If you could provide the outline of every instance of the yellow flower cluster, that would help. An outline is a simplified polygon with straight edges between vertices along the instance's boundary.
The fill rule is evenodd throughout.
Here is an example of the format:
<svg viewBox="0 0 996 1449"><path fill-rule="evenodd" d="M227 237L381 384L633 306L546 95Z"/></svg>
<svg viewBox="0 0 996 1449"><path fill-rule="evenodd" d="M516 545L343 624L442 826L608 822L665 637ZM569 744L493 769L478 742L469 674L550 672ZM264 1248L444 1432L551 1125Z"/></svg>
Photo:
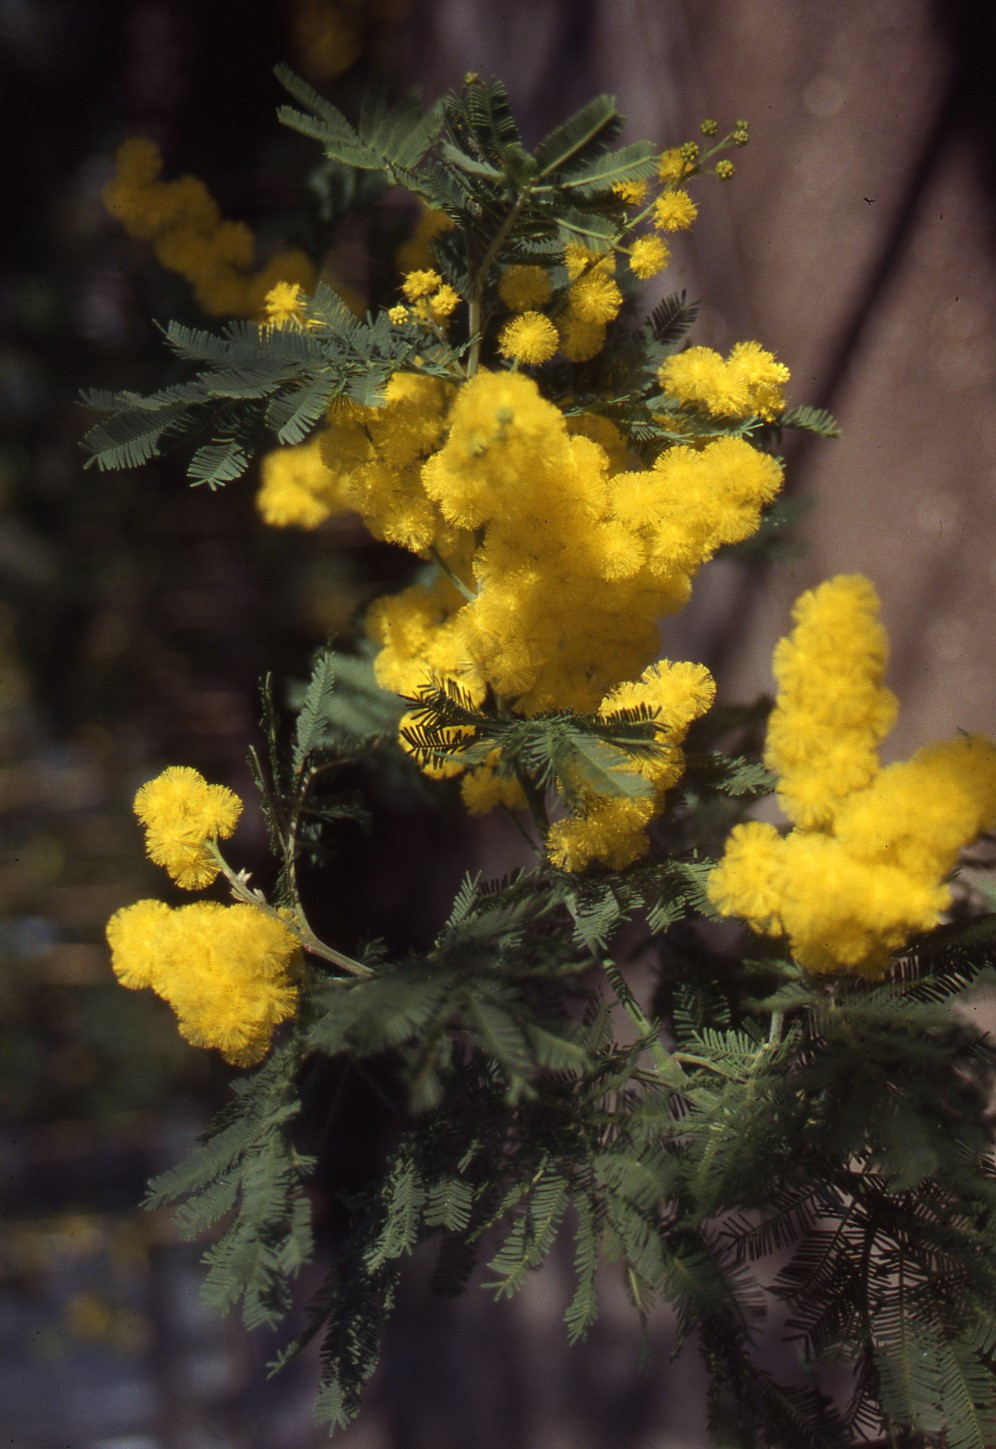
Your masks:
<svg viewBox="0 0 996 1449"><path fill-rule="evenodd" d="M255 316L261 313L266 296L278 282L298 283L307 291L314 290L315 270L309 258L299 250L283 252L255 271L255 241L245 224L224 220L216 203L201 180L189 175L170 181L159 180L163 162L158 146L147 138L132 138L121 145L116 158L116 173L103 192L106 206L131 236L152 242L159 262L192 284L197 302L207 314L218 316Z"/></svg>
<svg viewBox="0 0 996 1449"><path fill-rule="evenodd" d="M460 389L447 417L445 439L414 475L449 531L436 534L436 546L445 567L433 583L419 583L373 604L367 626L381 648L375 667L382 686L412 696L433 678L455 682L477 703L489 692L524 716L565 708L587 712L625 707L631 701L605 696L624 681L634 679L658 653L658 619L687 603L694 573L723 544L745 538L757 528L761 507L775 496L782 478L778 464L740 439L719 438L700 448L672 447L649 470L629 471L625 443L605 419L567 420L524 374L480 372ZM507 783L483 768L466 784L465 797L475 810ZM563 859L606 858L593 827L589 844L563 845ZM650 817L632 815L623 825L631 843ZM680 738L673 705L659 704L675 743ZM664 688L646 678L639 689ZM590 822L597 805L593 800L585 812Z"/></svg>
<svg viewBox="0 0 996 1449"><path fill-rule="evenodd" d="M218 1047L229 1062L248 1065L265 1055L275 1025L293 1015L298 993L290 972L298 952L298 939L287 924L256 906L200 902L174 910L159 900L146 899L117 911L106 927L115 975L128 988L151 987L175 1009L183 1036L194 1045ZM164 866L178 884L191 889L210 884L220 868L207 849L208 841L231 836L242 809L238 796L224 787L210 784L194 769L172 766L138 790L133 808L146 830L146 847L151 859Z"/></svg>
<svg viewBox="0 0 996 1449"><path fill-rule="evenodd" d="M893 721L896 701L881 685L887 643L877 620L878 601L871 583L861 578L841 575L801 597L795 608L796 630L777 646L774 664L780 687L769 728L767 762L780 772L779 796L795 828L783 837L772 825L756 822L736 826L709 884L709 897L722 914L742 917L761 933L786 936L796 961L812 972L856 972L872 978L884 974L891 954L918 932L933 928L951 900L945 881L963 847L996 824L996 745L981 737L959 737L922 748L910 760L879 768L876 748Z"/></svg>
<svg viewBox="0 0 996 1449"><path fill-rule="evenodd" d="M337 399L330 411L326 428L303 444L279 448L263 456L257 509L270 526L316 528L336 514L355 509L375 536L424 555L432 544L447 541L451 532L420 484L420 465L443 440L447 407L453 386L423 374L398 372L387 383L385 406L379 409Z"/></svg>
<svg viewBox="0 0 996 1449"><path fill-rule="evenodd" d="M198 771L184 766L173 766L139 788L134 801L135 814L146 829L146 852L154 862L165 867L174 881L186 889L199 889L211 883L219 873L219 866L207 849L208 841L231 837L243 807L238 797L226 787L208 783Z"/></svg>
<svg viewBox="0 0 996 1449"><path fill-rule="evenodd" d="M794 630L776 645L772 668L778 684L778 701L769 721L764 762L778 777L778 799L786 815L795 825L807 830L829 827L842 800L871 783L878 770L878 747L896 721L897 699L882 683L888 655L888 639L879 618L879 599L872 583L861 575L842 575L800 596L792 610Z"/></svg>
<svg viewBox="0 0 996 1449"><path fill-rule="evenodd" d="M755 415L770 421L784 411L785 401L782 388L789 379L789 369L756 342L747 341L735 344L726 360L712 349L701 346L690 347L666 360L658 371L661 387L667 396L717 416L742 419Z"/></svg>
<svg viewBox="0 0 996 1449"><path fill-rule="evenodd" d="M605 719L620 711L643 707L654 721L655 755L634 758L629 768L649 782L650 789L643 794L614 796L588 792L578 811L553 825L547 835L547 848L554 864L567 871L581 871L597 860L612 869L622 869L646 853L649 843L647 828L663 807L666 792L682 775L685 761L680 746L692 721L707 712L715 696L715 683L703 664L662 661L645 670L639 681L624 682L606 694L597 711Z"/></svg>
<svg viewBox="0 0 996 1449"><path fill-rule="evenodd" d="M428 326L438 327L447 321L461 301L460 294L433 269L427 268L408 272L403 279L401 290L409 305L400 304L390 309L391 322L398 323L411 319Z"/></svg>
<svg viewBox="0 0 996 1449"><path fill-rule="evenodd" d="M614 279L615 255L594 252L579 244L569 244L565 249L565 265L569 281L565 307L557 319L561 349L568 360L574 362L586 361L597 355L605 344L607 324L614 320L622 307L623 295Z"/></svg>
<svg viewBox="0 0 996 1449"><path fill-rule="evenodd" d="M295 936L280 921L254 906L199 902L173 910L160 900L142 900L113 914L106 928L114 972L122 984L133 989L151 987L176 1013L181 1034L194 1046L218 1048L230 1064L251 1065L264 1056L276 1026L294 1014L298 992L291 972L299 948Z"/></svg>

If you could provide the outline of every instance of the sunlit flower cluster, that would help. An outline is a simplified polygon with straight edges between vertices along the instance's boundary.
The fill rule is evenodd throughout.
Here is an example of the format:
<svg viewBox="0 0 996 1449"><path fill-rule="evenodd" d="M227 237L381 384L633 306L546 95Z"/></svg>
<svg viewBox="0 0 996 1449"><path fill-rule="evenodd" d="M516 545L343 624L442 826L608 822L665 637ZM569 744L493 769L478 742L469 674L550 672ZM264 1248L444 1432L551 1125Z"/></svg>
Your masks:
<svg viewBox="0 0 996 1449"><path fill-rule="evenodd" d="M996 825L996 746L982 737L962 736L925 747L907 761L880 767L876 750L895 717L895 698L881 685L888 643L877 618L878 602L873 586L860 576L840 576L803 595L794 608L795 630L776 647L774 664L779 690L769 727L766 761L779 775L779 798L794 827L785 837L768 823L752 822L735 827L708 891L722 914L740 916L761 933L786 936L796 961L813 972L853 971L875 978L911 936L934 926L951 900L945 879L965 845Z"/></svg>
<svg viewBox="0 0 996 1449"><path fill-rule="evenodd" d="M702 346L690 347L666 360L660 370L660 382L665 395L681 404L687 404L715 416L742 419L755 415L770 421L785 409L783 388L789 377L789 369L756 342L742 342L735 345L726 359L712 349Z"/></svg>
<svg viewBox="0 0 996 1449"><path fill-rule="evenodd" d="M174 1008L182 1034L194 1045L219 1048L229 1062L246 1065L264 1056L275 1026L293 1014L298 994L292 971L298 951L298 936L274 913L249 904L229 905L203 901L173 910L160 900L146 899L117 911L106 926L114 971L123 985L133 988L150 987ZM147 853L179 884L192 890L209 884L220 873L219 859L209 851L210 842L231 836L243 807L238 797L224 786L211 784L195 769L174 765L140 788L133 803L136 815L145 828Z"/></svg>
<svg viewBox="0 0 996 1449"><path fill-rule="evenodd" d="M184 766L172 766L142 786L135 797L134 810L146 833L146 850L152 860L165 868L176 883L188 889L199 889L211 883L218 875L220 867L208 849L209 841L231 837L243 807L238 797L226 787L208 783L198 771Z"/></svg>
<svg viewBox="0 0 996 1449"><path fill-rule="evenodd" d="M175 909L158 900L142 900L115 913L106 927L114 971L122 985L136 989L150 986L175 1011L181 1033L193 1046L218 1048L231 1064L250 1065L264 1056L276 1026L294 1014L298 991L292 972L299 945L294 934L276 918L255 906L198 902Z"/></svg>

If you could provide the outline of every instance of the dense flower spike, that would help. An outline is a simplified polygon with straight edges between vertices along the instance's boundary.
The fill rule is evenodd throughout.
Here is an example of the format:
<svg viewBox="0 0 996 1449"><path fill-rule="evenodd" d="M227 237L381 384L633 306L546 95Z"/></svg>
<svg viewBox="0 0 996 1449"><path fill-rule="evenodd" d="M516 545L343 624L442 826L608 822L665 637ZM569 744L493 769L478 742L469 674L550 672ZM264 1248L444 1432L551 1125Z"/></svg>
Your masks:
<svg viewBox="0 0 996 1449"><path fill-rule="evenodd" d="M276 1025L294 1015L298 989L290 973L299 949L297 939L288 927L256 906L199 902L173 910L161 902L146 899L116 912L106 926L114 972L123 985L133 988L150 987L174 1009L182 1035L195 1046L218 1048L230 1064L249 1065L260 1060L267 1050Z"/></svg>
<svg viewBox="0 0 996 1449"><path fill-rule="evenodd" d="M769 725L766 761L779 775L778 795L795 828L783 838L772 825L755 822L736 826L709 884L710 899L723 914L740 916L759 932L786 936L796 960L813 972L854 971L874 978L885 972L891 955L915 933L933 928L951 900L945 880L963 847L996 824L996 746L981 737L961 737L924 748L906 762L879 768L877 747L895 720L896 700L881 683L888 648L873 586L861 576L840 576L801 596L794 608L795 630L775 648L774 665L779 691Z"/></svg>
<svg viewBox="0 0 996 1449"><path fill-rule="evenodd" d="M807 830L831 825L839 802L870 783L878 769L878 747L895 722L897 701L883 683L889 641L878 618L879 602L874 586L864 576L839 576L802 595L793 606L794 631L776 646L772 667L779 686L776 706L769 721L765 762L779 777L778 794L783 810L793 823Z"/></svg>
<svg viewBox="0 0 996 1449"><path fill-rule="evenodd" d="M134 801L135 814L146 829L146 851L154 862L165 867L176 883L188 889L199 889L213 881L219 873L219 866L207 849L208 841L229 838L233 833L242 809L240 799L226 787L208 783L198 771L184 766L173 766L139 788Z"/></svg>

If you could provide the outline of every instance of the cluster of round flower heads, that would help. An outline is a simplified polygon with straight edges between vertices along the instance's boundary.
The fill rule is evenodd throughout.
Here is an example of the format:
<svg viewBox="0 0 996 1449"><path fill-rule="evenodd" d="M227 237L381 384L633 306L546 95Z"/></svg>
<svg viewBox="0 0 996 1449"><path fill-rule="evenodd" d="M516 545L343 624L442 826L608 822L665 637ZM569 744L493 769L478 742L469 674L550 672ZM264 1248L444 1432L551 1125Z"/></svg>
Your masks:
<svg viewBox="0 0 996 1449"><path fill-rule="evenodd" d="M103 191L107 208L132 237L152 242L159 263L191 283L199 306L211 316L258 316L268 293L278 283L298 284L310 292L315 286L315 268L306 254L296 249L282 252L260 268L255 267L255 239L246 224L222 219L220 208L200 179L187 175L167 182L160 179L164 161L157 145L149 139L139 137L126 140L117 151L115 174Z"/></svg>
<svg viewBox="0 0 996 1449"><path fill-rule="evenodd" d="M218 1048L230 1063L247 1065L262 1059L276 1026L294 1013L298 996L293 970L299 950L298 939L290 927L274 915L255 906L199 902L173 909L160 900L146 899L115 912L106 929L116 976L128 988L150 987L174 1008L182 1035L194 1045ZM208 783L196 770L172 766L140 789L135 800L135 812L145 827L147 852L155 862L164 866L176 883L190 890L210 884L221 866L211 848L215 840L231 836L243 807L237 796L225 787Z"/></svg>
<svg viewBox="0 0 996 1449"><path fill-rule="evenodd" d="M785 837L768 823L752 822L735 827L708 887L711 900L722 914L741 917L761 933L786 936L795 959L810 971L883 975L891 955L916 933L933 927L951 900L945 880L965 845L996 825L996 745L981 737L963 736L926 746L906 761L880 767L877 748L895 720L896 700L882 684L888 643L878 617L878 600L871 582L860 576L839 576L802 595L794 609L795 629L775 649L774 668L779 688L768 731L765 761L778 777L778 798L793 827Z"/></svg>

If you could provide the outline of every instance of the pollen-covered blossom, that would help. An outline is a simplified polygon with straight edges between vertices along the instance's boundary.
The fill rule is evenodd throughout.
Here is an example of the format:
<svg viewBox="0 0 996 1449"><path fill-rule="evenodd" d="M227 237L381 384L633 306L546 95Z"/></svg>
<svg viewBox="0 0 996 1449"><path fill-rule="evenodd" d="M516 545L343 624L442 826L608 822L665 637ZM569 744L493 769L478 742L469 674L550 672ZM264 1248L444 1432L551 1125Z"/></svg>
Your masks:
<svg viewBox="0 0 996 1449"><path fill-rule="evenodd" d="M687 603L693 573L724 543L748 536L757 527L761 508L776 494L782 478L777 462L738 439L718 439L699 449L679 447L666 450L651 470L626 470L626 451L609 424L585 437L583 419L571 431L560 409L542 397L533 380L521 374L481 372L459 390L449 415L446 442L421 466L422 487L455 532L446 555L465 592L443 577L432 586L418 584L376 604L370 618L372 633L384 647L375 667L384 686L409 693L419 668L452 678L473 697L482 698L487 686L526 715L559 708L593 711L610 688L639 674L657 653L657 620Z"/></svg>
<svg viewBox="0 0 996 1449"><path fill-rule="evenodd" d="M116 156L116 173L103 192L106 207L131 236L152 242L160 264L191 282L198 305L213 316L259 316L268 293L280 284L312 290L316 281L314 265L301 250L282 252L258 270L254 270L255 244L251 231L241 223L223 220L219 208L202 181L190 175L170 181L160 180L164 160L157 145L147 138L133 138L123 143Z"/></svg>
<svg viewBox="0 0 996 1449"><path fill-rule="evenodd" d="M294 1013L298 992L291 973L299 945L290 928L256 906L200 902L174 909L157 900L142 900L113 914L106 929L115 973L122 984L133 989L150 987L174 1009L182 1035L195 1046L218 1048L230 1063L247 1066L260 1060L268 1048L275 1027Z"/></svg>
<svg viewBox="0 0 996 1449"><path fill-rule="evenodd" d="M861 575L841 575L800 596L793 607L794 630L775 647L772 669L778 682L778 701L768 725L765 762L778 776L778 799L788 819L805 830L830 826L840 801L871 782L878 770L878 748L896 720L896 696L882 684L888 653L888 639L878 617L879 599L872 583Z"/></svg>
<svg viewBox="0 0 996 1449"><path fill-rule="evenodd" d="M231 837L243 807L238 797L226 787L208 783L197 770L183 766L172 766L140 788L134 800L134 812L146 829L146 851L154 862L165 867L176 883L188 889L199 889L213 881L220 868L207 849L209 840Z"/></svg>
<svg viewBox="0 0 996 1449"><path fill-rule="evenodd" d="M395 372L385 388L385 406L379 408L339 401L332 409L319 445L324 464L335 477L335 496L361 514L370 532L376 537L423 554L433 543L446 545L446 529L439 510L427 496L419 477L422 463L441 443L445 430L446 410L454 388L438 379L417 373Z"/></svg>
<svg viewBox="0 0 996 1449"><path fill-rule="evenodd" d="M640 204L646 197L648 190L648 182L641 180L630 179L613 183L612 190L627 206L635 206Z"/></svg>
<svg viewBox="0 0 996 1449"><path fill-rule="evenodd" d="M317 528L334 514L348 508L343 492L341 475L330 469L322 457L321 435L316 435L304 443L277 448L265 454L261 460L259 489L256 496L256 507L265 523L273 527Z"/></svg>
<svg viewBox="0 0 996 1449"><path fill-rule="evenodd" d="M633 274L642 280L649 279L666 268L670 259L670 252L663 240L657 237L641 237L633 243L630 253L629 264Z"/></svg>
<svg viewBox="0 0 996 1449"><path fill-rule="evenodd" d="M692 163L686 160L680 147L674 147L666 150L661 154L658 164L658 176L661 181L668 182L678 182L692 170Z"/></svg>
<svg viewBox="0 0 996 1449"><path fill-rule="evenodd" d="M774 664L779 690L769 725L766 762L779 773L778 796L795 828L783 837L771 824L752 822L735 827L709 883L709 896L722 914L739 916L761 933L785 936L797 961L812 972L854 972L876 978L888 968L890 956L914 934L934 927L951 900L945 881L963 847L996 824L996 745L981 737L958 737L923 748L907 761L880 768L876 750L895 717L895 699L882 684L888 642L877 620L878 600L871 583L858 576L840 576L803 595L794 608L795 630L776 647Z"/></svg>
<svg viewBox="0 0 996 1449"><path fill-rule="evenodd" d="M263 310L267 325L274 327L301 327L303 320L303 306L305 295L300 283L280 281L269 290L264 299Z"/></svg>
<svg viewBox="0 0 996 1449"><path fill-rule="evenodd" d="M539 365L553 357L557 350L559 343L557 328L549 318L537 311L523 311L513 318L503 327L498 340L499 351L504 356L529 365Z"/></svg>
<svg viewBox="0 0 996 1449"><path fill-rule="evenodd" d="M678 189L665 190L653 205L653 225L661 231L671 232L688 229L694 222L698 213L698 208L686 190Z"/></svg>
<svg viewBox="0 0 996 1449"><path fill-rule="evenodd" d="M403 279L401 289L402 293L411 306L409 315L428 325L437 325L446 321L452 314L461 301L459 294L449 283L445 283L435 269L418 269L407 273Z"/></svg>
<svg viewBox="0 0 996 1449"><path fill-rule="evenodd" d="M498 290L502 300L512 311L528 311L545 305L552 297L553 285L549 271L542 266L522 264L505 267L499 279Z"/></svg>
<svg viewBox="0 0 996 1449"><path fill-rule="evenodd" d="M553 863L570 872L582 871L596 861L613 869L621 869L643 856L650 847L646 827L662 810L667 790L677 782L684 770L684 757L680 745L691 723L709 709L715 696L715 684L707 669L699 663L662 661L648 667L638 681L624 681L605 696L597 712L606 719L623 710L642 708L654 722L655 754L634 757L627 768L646 779L650 787L644 794L613 796L583 791L581 809L552 825L547 837L547 848Z"/></svg>
<svg viewBox="0 0 996 1449"><path fill-rule="evenodd" d="M789 370L756 342L743 342L735 345L726 359L712 349L701 346L690 347L665 360L659 371L661 386L666 395L678 401L704 410L715 416L745 418L755 414L770 421L784 410L785 402L782 387L789 379Z"/></svg>

